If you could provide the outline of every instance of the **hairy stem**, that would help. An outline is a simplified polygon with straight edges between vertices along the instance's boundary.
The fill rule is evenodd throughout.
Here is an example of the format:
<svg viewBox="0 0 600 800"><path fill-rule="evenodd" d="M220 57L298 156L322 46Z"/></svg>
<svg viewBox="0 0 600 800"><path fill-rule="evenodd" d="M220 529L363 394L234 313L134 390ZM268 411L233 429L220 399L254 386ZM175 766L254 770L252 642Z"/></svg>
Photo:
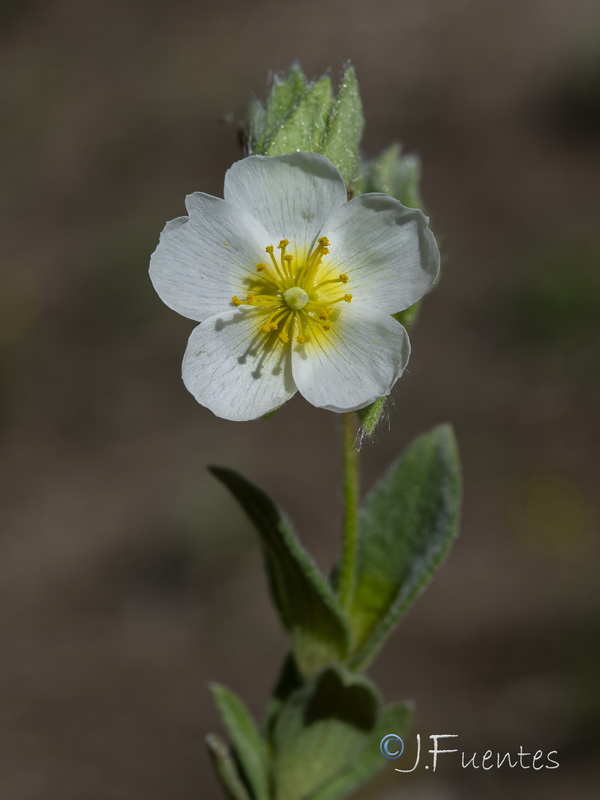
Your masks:
<svg viewBox="0 0 600 800"><path fill-rule="evenodd" d="M342 414L343 436L342 442L343 454L342 464L343 468L344 526L342 555L339 582L339 591L341 604L344 609L349 610L353 602L355 589L357 565L359 488L358 452L355 447L357 428L354 412Z"/></svg>

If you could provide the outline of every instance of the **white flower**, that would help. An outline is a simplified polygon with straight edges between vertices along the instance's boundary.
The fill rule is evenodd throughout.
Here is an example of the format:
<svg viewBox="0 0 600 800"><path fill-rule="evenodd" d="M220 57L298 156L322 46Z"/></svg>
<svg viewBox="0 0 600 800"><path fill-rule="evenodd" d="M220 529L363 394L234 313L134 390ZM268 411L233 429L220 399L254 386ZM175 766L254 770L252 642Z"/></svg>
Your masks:
<svg viewBox="0 0 600 800"><path fill-rule="evenodd" d="M389 393L405 367L411 350L405 329L390 315L413 305L429 288L439 269L439 252L424 215L419 210L406 208L386 194L365 194L347 202L345 183L337 169L322 155L299 153L274 157L251 156L235 163L225 175L224 199L197 192L185 198L188 215L168 222L150 262L150 275L159 297L178 313L202 323L191 334L183 363L183 381L196 400L222 418L240 421L258 418L282 405L298 391L313 405L340 412L358 409Z"/></svg>

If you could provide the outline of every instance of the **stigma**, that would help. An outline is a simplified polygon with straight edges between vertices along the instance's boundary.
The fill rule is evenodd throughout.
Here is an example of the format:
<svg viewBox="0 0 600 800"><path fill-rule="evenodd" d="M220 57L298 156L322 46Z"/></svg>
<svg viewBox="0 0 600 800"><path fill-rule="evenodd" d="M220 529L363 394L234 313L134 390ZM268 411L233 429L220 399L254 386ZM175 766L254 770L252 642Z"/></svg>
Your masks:
<svg viewBox="0 0 600 800"><path fill-rule="evenodd" d="M289 307L294 310L298 311L305 307L309 301L309 296L305 290L299 286L292 286L283 293L283 298Z"/></svg>

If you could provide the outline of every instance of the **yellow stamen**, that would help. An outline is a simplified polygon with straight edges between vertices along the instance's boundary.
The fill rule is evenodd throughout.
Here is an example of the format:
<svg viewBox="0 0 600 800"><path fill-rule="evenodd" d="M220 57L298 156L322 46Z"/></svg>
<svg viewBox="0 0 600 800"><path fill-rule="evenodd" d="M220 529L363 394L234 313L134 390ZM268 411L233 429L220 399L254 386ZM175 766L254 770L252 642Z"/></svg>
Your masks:
<svg viewBox="0 0 600 800"><path fill-rule="evenodd" d="M287 319L286 319L282 330L279 335L279 339L283 344L289 342L289 337L288 332L290 325L296 315L293 312L288 314Z"/></svg>
<svg viewBox="0 0 600 800"><path fill-rule="evenodd" d="M286 248L289 244L289 240L283 238L279 243L278 247L281 251L281 269L285 280L290 281L291 277L291 270L286 253Z"/></svg>
<svg viewBox="0 0 600 800"><path fill-rule="evenodd" d="M341 302L352 302L352 294L336 295L333 285L347 284L350 277L344 272L337 273L333 264L322 262L330 253L328 236L320 236L309 254L299 251L286 252L291 242L287 239L281 239L276 247L271 244L265 247L269 260L255 264L256 276L248 280L248 288L252 288L245 297L233 296L231 301L234 306L249 306L261 313L256 330L267 337L265 344L278 341L284 345L295 340L300 346L311 340L312 336L331 330L337 318L333 313L334 305ZM322 287L332 287L323 291L323 299L319 299ZM275 249L280 250L280 255L276 256Z"/></svg>
<svg viewBox="0 0 600 800"><path fill-rule="evenodd" d="M304 267L298 276L298 280L302 280L306 284L313 284L318 268L322 261L323 256L329 254L329 248L328 250L329 240L325 237L320 237L317 245L309 257Z"/></svg>
<svg viewBox="0 0 600 800"><path fill-rule="evenodd" d="M319 289L327 284L340 283L346 284L349 280L348 274L340 274L338 278L330 279L322 281L315 286L315 289Z"/></svg>
<svg viewBox="0 0 600 800"><path fill-rule="evenodd" d="M295 320L298 331L298 336L297 334L296 340L298 344L304 344L307 340L304 329L303 321L302 317L304 316L300 313L295 315Z"/></svg>
<svg viewBox="0 0 600 800"><path fill-rule="evenodd" d="M291 282L293 283L293 274L292 263L294 256L290 254L286 254L283 258L283 262L285 260L284 271Z"/></svg>
<svg viewBox="0 0 600 800"><path fill-rule="evenodd" d="M262 294L256 295L252 293L249 293L245 300L241 300L236 296L232 296L232 302L235 306L246 305L256 306L266 308L280 305L280 299L274 296L267 294Z"/></svg>
<svg viewBox="0 0 600 800"><path fill-rule="evenodd" d="M275 280L274 283L277 285L280 281L284 280L284 276L283 276L279 265L275 257L274 253L274 249L273 245L268 245L265 249L269 255L271 259L273 265L275 269L275 272L279 280Z"/></svg>
<svg viewBox="0 0 600 800"><path fill-rule="evenodd" d="M321 318L308 315L306 318L310 323L318 326L323 330L330 330L331 326L329 322Z"/></svg>
<svg viewBox="0 0 600 800"><path fill-rule="evenodd" d="M279 321L288 313L288 309L277 308L269 317L266 323L262 326L261 330L266 333L271 332L269 331L277 330Z"/></svg>
<svg viewBox="0 0 600 800"><path fill-rule="evenodd" d="M260 273L264 273L263 279L268 281L276 287L278 287L279 283L279 278L278 274L273 274L266 264L261 262L256 265L256 271Z"/></svg>

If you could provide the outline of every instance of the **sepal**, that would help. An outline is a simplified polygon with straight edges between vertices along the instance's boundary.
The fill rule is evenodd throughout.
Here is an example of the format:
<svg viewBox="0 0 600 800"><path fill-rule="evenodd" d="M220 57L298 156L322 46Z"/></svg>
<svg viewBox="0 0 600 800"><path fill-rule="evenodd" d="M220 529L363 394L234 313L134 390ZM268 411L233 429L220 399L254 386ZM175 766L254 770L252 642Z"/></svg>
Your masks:
<svg viewBox="0 0 600 800"><path fill-rule="evenodd" d="M348 185L357 177L359 145L364 126L364 119L358 84L354 68L348 64L343 73L337 94L333 90L331 78L327 74L314 81L308 81L298 64L293 64L286 76L275 74L269 96L264 105L256 101L250 110L250 127L248 139L248 155L276 156L300 151L325 155L337 168Z"/></svg>

